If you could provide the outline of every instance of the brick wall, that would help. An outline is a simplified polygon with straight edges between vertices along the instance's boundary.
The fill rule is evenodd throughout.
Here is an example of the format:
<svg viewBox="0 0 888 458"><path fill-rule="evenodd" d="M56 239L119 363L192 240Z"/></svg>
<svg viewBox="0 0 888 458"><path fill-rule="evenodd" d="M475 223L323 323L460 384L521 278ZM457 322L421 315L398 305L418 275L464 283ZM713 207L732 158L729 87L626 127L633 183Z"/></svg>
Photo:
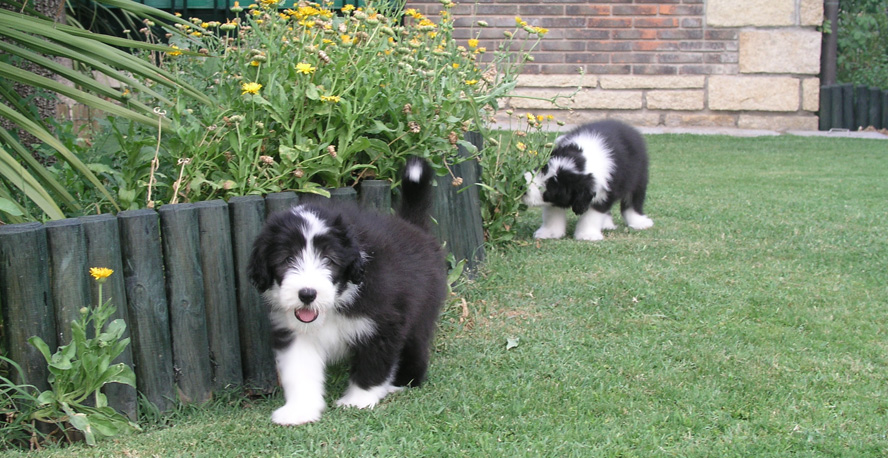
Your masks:
<svg viewBox="0 0 888 458"><path fill-rule="evenodd" d="M534 98L513 98L508 102L512 109L553 115L571 124L614 116L642 126L705 126L816 130L819 93L820 34L817 28L822 23L822 0L603 0L581 1L524 0L479 0L458 3L454 10L456 39L480 38L481 45L493 50L503 38L503 31L514 30L516 17L549 30L525 67L516 94ZM408 0L408 6L434 17L441 9L438 0ZM557 107L541 99L572 93L579 88L572 100L561 99ZM485 20L491 27L478 28L477 20Z"/></svg>

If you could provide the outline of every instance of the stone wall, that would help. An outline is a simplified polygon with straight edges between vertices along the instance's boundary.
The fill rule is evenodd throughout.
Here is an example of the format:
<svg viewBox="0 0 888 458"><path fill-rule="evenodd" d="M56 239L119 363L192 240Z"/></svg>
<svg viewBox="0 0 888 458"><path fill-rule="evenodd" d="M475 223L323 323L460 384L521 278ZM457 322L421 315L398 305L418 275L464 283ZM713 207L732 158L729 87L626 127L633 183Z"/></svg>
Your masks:
<svg viewBox="0 0 888 458"><path fill-rule="evenodd" d="M499 0L477 0L458 3L454 10L456 39L480 38L481 45L493 51L503 39L503 32L515 30L516 18L549 30L525 67L516 94L508 103L513 110L553 115L570 124L614 116L642 126L703 126L785 130L817 130L818 124L820 53L823 0L605 0L601 1ZM434 17L441 9L438 0L409 0L407 6ZM559 99L557 107L544 99L573 94L570 99ZM487 21L490 27L478 27L477 20Z"/></svg>

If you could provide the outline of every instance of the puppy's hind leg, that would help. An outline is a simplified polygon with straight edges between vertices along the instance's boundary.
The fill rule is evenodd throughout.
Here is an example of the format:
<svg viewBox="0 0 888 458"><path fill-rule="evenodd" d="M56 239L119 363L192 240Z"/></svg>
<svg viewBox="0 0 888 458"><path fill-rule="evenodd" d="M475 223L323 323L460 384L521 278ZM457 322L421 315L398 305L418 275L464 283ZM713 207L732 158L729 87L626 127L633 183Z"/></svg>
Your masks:
<svg viewBox="0 0 888 458"><path fill-rule="evenodd" d="M652 227L654 224L652 220L643 213L643 207L646 195L646 190L642 187L637 190L632 194L631 199L624 199L621 203L621 208L623 219L629 227L635 230L643 230Z"/></svg>
<svg viewBox="0 0 888 458"><path fill-rule="evenodd" d="M567 218L566 209L558 207L547 206L542 209L543 223L541 227L534 232L534 239L555 239L563 237L566 233L567 227Z"/></svg>
<svg viewBox="0 0 888 458"><path fill-rule="evenodd" d="M374 408L385 396L400 389L391 383L395 375L396 365L396 358L392 354L393 350L390 345L381 345L370 341L365 348L358 349L354 356L349 385L344 394L335 404L342 407Z"/></svg>

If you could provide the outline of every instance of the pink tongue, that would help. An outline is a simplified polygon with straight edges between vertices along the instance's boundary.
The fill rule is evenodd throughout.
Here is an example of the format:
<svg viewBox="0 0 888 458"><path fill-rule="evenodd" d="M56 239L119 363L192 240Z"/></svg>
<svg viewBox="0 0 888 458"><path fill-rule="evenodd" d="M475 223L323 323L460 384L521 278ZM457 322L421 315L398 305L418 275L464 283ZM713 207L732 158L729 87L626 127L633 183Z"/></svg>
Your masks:
<svg viewBox="0 0 888 458"><path fill-rule="evenodd" d="M314 321L318 317L318 313L312 309L298 309L295 311L295 315L298 320L304 323L309 323Z"/></svg>

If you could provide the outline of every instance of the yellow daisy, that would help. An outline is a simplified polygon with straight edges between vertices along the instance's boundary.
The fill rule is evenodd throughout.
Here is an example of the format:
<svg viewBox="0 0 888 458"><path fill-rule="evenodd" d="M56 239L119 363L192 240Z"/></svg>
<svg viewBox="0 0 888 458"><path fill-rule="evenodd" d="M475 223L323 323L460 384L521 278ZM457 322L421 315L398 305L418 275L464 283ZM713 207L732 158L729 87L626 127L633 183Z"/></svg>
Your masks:
<svg viewBox="0 0 888 458"><path fill-rule="evenodd" d="M259 90L262 88L262 84L257 83L253 82L249 82L247 83L243 83L242 88L242 95L249 93L250 94L258 94Z"/></svg>

